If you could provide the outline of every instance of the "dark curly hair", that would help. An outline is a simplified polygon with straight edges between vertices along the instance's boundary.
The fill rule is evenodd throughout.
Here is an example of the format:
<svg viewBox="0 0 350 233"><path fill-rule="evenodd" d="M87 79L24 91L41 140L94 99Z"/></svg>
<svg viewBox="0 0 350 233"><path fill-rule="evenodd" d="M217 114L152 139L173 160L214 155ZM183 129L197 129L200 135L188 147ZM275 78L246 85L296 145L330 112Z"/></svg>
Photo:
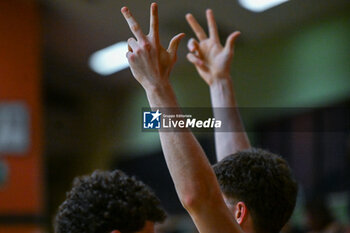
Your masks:
<svg viewBox="0 0 350 233"><path fill-rule="evenodd" d="M296 181L292 177L291 171L286 161L279 156L264 150L252 148L247 150L241 151L227 157L213 166L215 172L222 191L225 196L235 203L242 200L246 205L251 214L255 231L261 233L278 233L288 220L294 210L298 188Z"/></svg>
<svg viewBox="0 0 350 233"><path fill-rule="evenodd" d="M119 170L115 170L110 172L97 170L90 175L75 178L73 184L71 191L67 193L67 198L60 206L55 221L55 233L109 233L114 230L118 230L124 233L131 233L136 232L142 229L147 221L156 222L163 222L166 216L164 210L161 208L159 199L155 195L148 186L132 177L128 176Z"/></svg>

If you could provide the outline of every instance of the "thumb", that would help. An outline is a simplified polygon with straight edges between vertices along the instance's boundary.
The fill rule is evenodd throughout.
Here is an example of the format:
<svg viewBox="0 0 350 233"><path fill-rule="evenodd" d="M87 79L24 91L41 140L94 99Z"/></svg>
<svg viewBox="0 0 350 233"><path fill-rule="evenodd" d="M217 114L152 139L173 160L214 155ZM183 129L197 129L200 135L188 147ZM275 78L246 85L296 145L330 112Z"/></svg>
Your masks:
<svg viewBox="0 0 350 233"><path fill-rule="evenodd" d="M185 34L183 33L181 33L177 35L172 38L169 44L169 46L167 50L169 53L173 58L176 57L176 53L177 53L178 46L182 38L184 38Z"/></svg>
<svg viewBox="0 0 350 233"><path fill-rule="evenodd" d="M231 52L233 52L235 41L241 33L238 31L234 31L236 32L231 33L227 39L225 45L225 49Z"/></svg>

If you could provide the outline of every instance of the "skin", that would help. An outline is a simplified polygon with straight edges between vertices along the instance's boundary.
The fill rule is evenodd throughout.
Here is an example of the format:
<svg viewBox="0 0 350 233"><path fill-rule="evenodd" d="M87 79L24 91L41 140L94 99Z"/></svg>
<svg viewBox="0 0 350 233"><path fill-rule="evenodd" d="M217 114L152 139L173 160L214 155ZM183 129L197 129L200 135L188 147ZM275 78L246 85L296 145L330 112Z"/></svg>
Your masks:
<svg viewBox="0 0 350 233"><path fill-rule="evenodd" d="M232 198L226 197L223 193L223 197L226 204L229 209L233 214L236 221L240 226L245 233L255 233L255 232L251 215L247 207L244 202L240 201L238 202L234 202Z"/></svg>
<svg viewBox="0 0 350 233"><path fill-rule="evenodd" d="M154 233L155 231L155 224L153 222L147 221L146 222L146 223L143 229L137 233Z"/></svg>
<svg viewBox="0 0 350 233"><path fill-rule="evenodd" d="M223 160L226 156L251 147L249 140L243 126L235 96L232 79L230 73L230 69L234 54L235 41L241 33L238 30L230 34L227 39L225 45L221 45L217 27L214 16L213 11L208 8L206 15L208 26L209 38L204 30L199 24L192 14L187 14L186 19L196 36L198 40L191 38L188 42L187 46L189 50L187 58L195 67L200 76L208 85L210 89L211 99L215 119L221 119L229 128L231 132L215 132L215 140L217 161ZM242 228L244 232L254 232L252 219L248 209L244 202L233 203L231 199L223 195L226 204L234 216L237 222Z"/></svg>
<svg viewBox="0 0 350 233"><path fill-rule="evenodd" d="M230 71L231 63L233 58L235 42L241 32L237 31L230 34L226 41L225 46L221 45L213 12L210 8L206 12L206 16L208 24L209 38L203 29L196 20L192 14L187 14L186 19L196 36L198 40L191 38L188 43L189 52L186 57L195 67L201 77L210 87L211 100L215 119L219 119L226 124L230 132L215 132L215 139L217 160L219 161L231 154L233 154L240 150L247 149L251 147L249 140L244 130L243 124L241 120L236 100Z"/></svg>
<svg viewBox="0 0 350 233"><path fill-rule="evenodd" d="M155 226L154 222L148 221L146 221L145 225L142 230L141 230L135 233L154 233L155 231L154 225ZM110 233L123 233L119 231L119 230L115 230Z"/></svg>
<svg viewBox="0 0 350 233"><path fill-rule="evenodd" d="M220 232L225 233L238 233L243 231L232 217L232 214L226 205L223 198L215 175L199 143L190 131L180 132L160 132L159 133L164 156L178 195L181 202L192 218L199 232L204 233ZM135 78L145 90L151 108L155 109L163 107L172 107L171 113L181 113L173 90L169 80L170 72L176 60L176 51L181 38L185 35L182 33L174 37L171 41L167 50L161 47L159 42L158 23L158 15L157 4L153 3L151 6L151 25L149 34L147 36L143 34L140 28L127 7L123 7L121 11L130 27L131 31L135 35L136 39L129 39L129 51L127 55L131 70Z"/></svg>

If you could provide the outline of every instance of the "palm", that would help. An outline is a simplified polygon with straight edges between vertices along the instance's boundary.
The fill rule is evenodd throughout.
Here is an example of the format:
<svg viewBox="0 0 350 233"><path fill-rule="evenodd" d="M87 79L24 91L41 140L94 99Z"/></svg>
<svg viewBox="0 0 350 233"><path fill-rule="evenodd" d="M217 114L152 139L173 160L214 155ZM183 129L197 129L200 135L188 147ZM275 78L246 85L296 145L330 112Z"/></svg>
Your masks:
<svg viewBox="0 0 350 233"><path fill-rule="evenodd" d="M199 52L205 64L205 68L200 66L196 66L197 70L200 74L207 83L212 83L214 77L222 76L229 72L230 63L231 57L229 57L225 51L223 46L219 43L217 43L210 39L203 40L199 44Z"/></svg>
<svg viewBox="0 0 350 233"><path fill-rule="evenodd" d="M210 85L216 80L229 76L230 70L230 64L233 56L233 52L234 42L240 33L239 32L235 32L230 35L227 40L225 46L222 46L220 42L214 17L212 11L208 9L207 13L207 17L209 32L209 38L204 31L192 15L188 14L186 18L191 27L195 33L199 41L192 39L189 41L188 45L190 52L187 56L190 62L194 64L201 77Z"/></svg>

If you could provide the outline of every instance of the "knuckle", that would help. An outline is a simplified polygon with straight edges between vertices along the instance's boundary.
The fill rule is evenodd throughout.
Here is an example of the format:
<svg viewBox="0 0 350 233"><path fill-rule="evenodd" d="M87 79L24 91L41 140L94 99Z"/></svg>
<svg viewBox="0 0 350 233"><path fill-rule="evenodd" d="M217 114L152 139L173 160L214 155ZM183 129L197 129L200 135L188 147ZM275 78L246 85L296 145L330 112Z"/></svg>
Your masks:
<svg viewBox="0 0 350 233"><path fill-rule="evenodd" d="M131 30L136 31L137 31L141 28L140 27L138 24L134 24L131 26Z"/></svg>
<svg viewBox="0 0 350 233"><path fill-rule="evenodd" d="M140 55L142 51L140 51L142 50L138 48L136 49L135 49L134 53L138 55Z"/></svg>
<svg viewBox="0 0 350 233"><path fill-rule="evenodd" d="M188 48L193 48L194 47L192 42L190 41L189 40L187 44Z"/></svg>
<svg viewBox="0 0 350 233"><path fill-rule="evenodd" d="M135 58L133 54L129 53L127 55L127 59L130 61L134 61Z"/></svg>
<svg viewBox="0 0 350 233"><path fill-rule="evenodd" d="M129 10L128 10L124 12L125 16L128 18L132 17L131 16L131 14Z"/></svg>
<svg viewBox="0 0 350 233"><path fill-rule="evenodd" d="M144 50L145 49L146 51L150 51L151 49L151 44L149 42L145 42L142 46Z"/></svg>

